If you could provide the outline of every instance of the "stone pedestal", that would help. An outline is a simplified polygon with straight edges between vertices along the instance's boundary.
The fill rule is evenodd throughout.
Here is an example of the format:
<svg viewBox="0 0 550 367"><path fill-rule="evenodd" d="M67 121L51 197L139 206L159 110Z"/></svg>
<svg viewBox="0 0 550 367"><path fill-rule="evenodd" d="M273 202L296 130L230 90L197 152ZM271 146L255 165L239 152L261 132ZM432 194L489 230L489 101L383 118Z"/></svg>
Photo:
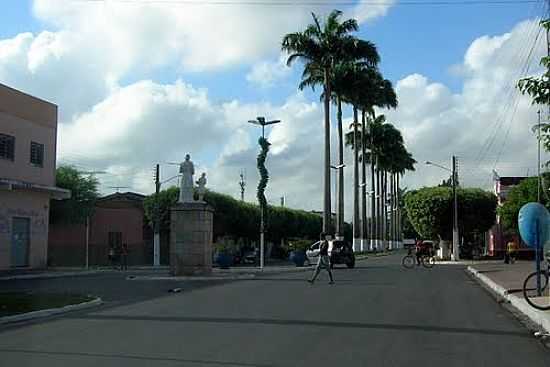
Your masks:
<svg viewBox="0 0 550 367"><path fill-rule="evenodd" d="M170 270L171 274L176 276L185 275L203 275L211 273L212 269L213 214L215 210L205 202L188 202L186 203L179 203L171 209L170 255Z"/></svg>

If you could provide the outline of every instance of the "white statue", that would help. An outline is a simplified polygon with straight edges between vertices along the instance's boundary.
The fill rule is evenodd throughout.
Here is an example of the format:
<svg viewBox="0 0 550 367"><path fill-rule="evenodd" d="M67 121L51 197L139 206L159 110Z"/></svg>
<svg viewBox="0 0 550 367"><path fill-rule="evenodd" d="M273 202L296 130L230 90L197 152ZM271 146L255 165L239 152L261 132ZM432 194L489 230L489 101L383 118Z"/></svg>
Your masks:
<svg viewBox="0 0 550 367"><path fill-rule="evenodd" d="M190 159L190 155L188 153L185 158L185 161L180 164L180 173L182 174L180 188L180 193L178 202L183 203L190 202L194 202L194 181L193 177L194 173L194 165Z"/></svg>
<svg viewBox="0 0 550 367"><path fill-rule="evenodd" d="M202 173L201 177L200 177L196 183L197 183L198 187L197 189L198 193L198 201L203 201L204 196L206 189L205 187L207 182L206 175L205 173Z"/></svg>

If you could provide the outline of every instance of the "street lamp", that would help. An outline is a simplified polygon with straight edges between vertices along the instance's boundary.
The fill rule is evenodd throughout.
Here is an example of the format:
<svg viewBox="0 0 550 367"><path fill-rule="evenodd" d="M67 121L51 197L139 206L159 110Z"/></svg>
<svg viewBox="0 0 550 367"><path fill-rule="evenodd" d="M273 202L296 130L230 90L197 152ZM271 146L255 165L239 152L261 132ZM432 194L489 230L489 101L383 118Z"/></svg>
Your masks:
<svg viewBox="0 0 550 367"><path fill-rule="evenodd" d="M261 216L260 221L260 269L263 270L264 264L264 252L265 230L265 208L262 202L261 205L260 212ZM279 123L282 121L278 120L266 121L265 117L257 117L256 120L249 120L248 123L256 125L261 126L262 130L262 139L265 139L265 126Z"/></svg>
<svg viewBox="0 0 550 367"><path fill-rule="evenodd" d="M451 172L452 176L452 184L454 203L453 228L453 237L452 256L452 260L456 261L460 259L459 246L458 218L458 208L457 193L456 189L457 185L456 159L457 158L453 154L452 159L452 170L446 167L429 161L425 161L427 165L431 165L445 170Z"/></svg>
<svg viewBox="0 0 550 367"><path fill-rule="evenodd" d="M338 200L336 200L336 196L340 187L338 187L339 181L336 176L335 178L335 199L334 199L336 210L335 209L336 215L336 234L335 239L341 240L343 235L343 233L339 233L342 231L342 227L343 223L340 223L341 219L341 207L339 204ZM339 165L330 165L331 170L332 169L336 171L334 172L337 173L341 170L347 166L345 164L341 164ZM332 217L332 212L331 215Z"/></svg>

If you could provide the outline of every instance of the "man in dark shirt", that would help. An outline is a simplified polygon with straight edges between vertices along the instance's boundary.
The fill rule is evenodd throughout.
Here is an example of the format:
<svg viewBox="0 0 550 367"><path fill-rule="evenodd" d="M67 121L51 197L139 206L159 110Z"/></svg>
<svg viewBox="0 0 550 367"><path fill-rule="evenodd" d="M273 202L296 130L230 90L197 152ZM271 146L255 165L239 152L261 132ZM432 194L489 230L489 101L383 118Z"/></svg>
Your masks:
<svg viewBox="0 0 550 367"><path fill-rule="evenodd" d="M325 233L322 233L321 236L320 250L319 254L319 258L314 274L312 278L307 281L311 284L313 284L320 272L322 268L326 269L329 275L330 280L329 284L334 284L330 261L329 250L329 245L328 240L324 237L326 237Z"/></svg>

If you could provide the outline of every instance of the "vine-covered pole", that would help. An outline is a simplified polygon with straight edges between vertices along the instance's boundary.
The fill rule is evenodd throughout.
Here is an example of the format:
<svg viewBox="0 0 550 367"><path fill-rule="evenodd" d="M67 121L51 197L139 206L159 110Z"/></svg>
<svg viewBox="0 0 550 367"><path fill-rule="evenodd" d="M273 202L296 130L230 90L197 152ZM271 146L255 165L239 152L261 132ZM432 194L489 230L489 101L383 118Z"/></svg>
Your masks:
<svg viewBox="0 0 550 367"><path fill-rule="evenodd" d="M261 126L262 130L262 135L259 139L258 142L260 146L260 152L257 158L257 166L259 171L260 177L257 190L257 197L260 207L260 269L263 269L264 265L265 231L267 200L265 196L265 191L269 178L268 170L265 166L265 163L270 144L265 137L265 126L280 123L280 120L266 121L264 117L257 117L256 120L248 120L249 123Z"/></svg>

